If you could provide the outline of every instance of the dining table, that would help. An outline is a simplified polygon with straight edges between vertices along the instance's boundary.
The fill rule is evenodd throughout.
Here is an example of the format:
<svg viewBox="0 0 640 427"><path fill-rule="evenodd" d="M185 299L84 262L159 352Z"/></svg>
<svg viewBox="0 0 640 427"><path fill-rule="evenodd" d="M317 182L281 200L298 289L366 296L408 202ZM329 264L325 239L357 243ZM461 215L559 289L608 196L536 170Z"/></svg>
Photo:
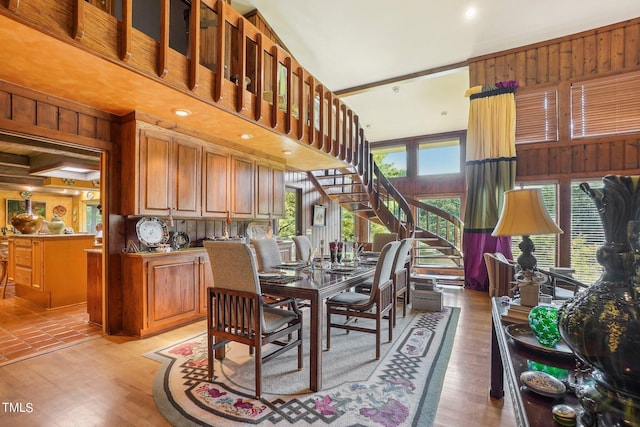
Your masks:
<svg viewBox="0 0 640 427"><path fill-rule="evenodd" d="M315 392L322 390L322 350L324 300L339 293L350 289L372 277L375 272L375 264L369 263L363 263L358 265L346 266L334 266L326 268L297 267L293 265L283 265L281 270L277 270L280 274L273 275L274 271L259 275L263 293L278 297L302 299L308 302L310 310L310 325L309 329L310 345L310 389Z"/></svg>

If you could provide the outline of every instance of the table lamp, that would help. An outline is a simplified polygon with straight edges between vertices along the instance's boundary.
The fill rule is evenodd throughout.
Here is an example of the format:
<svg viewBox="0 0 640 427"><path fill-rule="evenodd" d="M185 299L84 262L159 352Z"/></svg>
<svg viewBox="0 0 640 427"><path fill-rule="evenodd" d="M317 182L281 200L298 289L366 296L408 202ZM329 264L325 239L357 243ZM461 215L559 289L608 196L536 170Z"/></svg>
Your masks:
<svg viewBox="0 0 640 427"><path fill-rule="evenodd" d="M537 283L543 280L534 272L537 262L533 254L535 247L529 236L545 234L558 234L563 232L550 217L545 206L539 189L518 189L505 192L504 204L497 224L491 236L516 236L521 235L523 239L518 246L522 252L516 261L522 270L520 277L516 277L519 283L524 282ZM524 301L524 295L521 295L522 305L536 306L538 301L539 285L529 301Z"/></svg>

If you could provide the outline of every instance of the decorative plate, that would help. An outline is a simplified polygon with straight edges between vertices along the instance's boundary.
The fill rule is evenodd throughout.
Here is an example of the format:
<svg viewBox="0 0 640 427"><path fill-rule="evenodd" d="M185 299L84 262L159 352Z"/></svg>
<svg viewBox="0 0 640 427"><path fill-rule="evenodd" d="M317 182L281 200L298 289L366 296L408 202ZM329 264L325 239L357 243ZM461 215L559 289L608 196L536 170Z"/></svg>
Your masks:
<svg viewBox="0 0 640 427"><path fill-rule="evenodd" d="M549 397L562 397L566 392L566 386L559 380L547 373L536 371L525 371L521 373L520 378L521 382L531 390L541 395Z"/></svg>
<svg viewBox="0 0 640 427"><path fill-rule="evenodd" d="M67 210L64 206L60 205L53 207L53 213L58 216L61 217L65 216L67 212Z"/></svg>
<svg viewBox="0 0 640 427"><path fill-rule="evenodd" d="M155 249L160 244L166 243L169 239L169 235L167 226L165 222L156 217L145 217L140 219L136 225L137 238L150 249Z"/></svg>
<svg viewBox="0 0 640 427"><path fill-rule="evenodd" d="M190 242L190 238L189 237L186 233L182 232L176 232L173 234L172 241L172 246L177 249L182 249L188 247Z"/></svg>
<svg viewBox="0 0 640 427"><path fill-rule="evenodd" d="M533 332L528 324L511 324L505 327L505 333L518 344L529 349L539 352L560 356L571 357L575 357L574 354L562 339L553 347L547 347L540 344L534 335Z"/></svg>

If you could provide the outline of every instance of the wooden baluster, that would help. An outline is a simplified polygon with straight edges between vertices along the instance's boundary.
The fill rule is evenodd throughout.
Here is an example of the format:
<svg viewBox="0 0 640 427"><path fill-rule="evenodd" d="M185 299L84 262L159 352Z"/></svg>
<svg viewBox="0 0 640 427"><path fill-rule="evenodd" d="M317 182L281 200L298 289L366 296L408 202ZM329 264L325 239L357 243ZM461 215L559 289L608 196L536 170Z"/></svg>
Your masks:
<svg viewBox="0 0 640 427"><path fill-rule="evenodd" d="M275 45L271 48L270 52L272 56L272 83L271 88L272 94L271 117L271 124L272 128L277 128L278 124L278 115L279 93L278 89L279 75L279 61L278 50Z"/></svg>
<svg viewBox="0 0 640 427"><path fill-rule="evenodd" d="M327 127L326 125L327 133L325 143L323 148L325 153L331 153L333 144L333 121L335 117L333 109L333 93L327 90L325 93L327 100L326 107Z"/></svg>
<svg viewBox="0 0 640 427"><path fill-rule="evenodd" d="M285 132L288 135L290 135L292 130L292 111L293 97L292 93L293 83L293 77L292 68L291 57L287 56L285 59L285 66L287 71L286 92L286 97Z"/></svg>
<svg viewBox="0 0 640 427"><path fill-rule="evenodd" d="M200 39L200 22L201 18L200 7L201 0L192 0L191 4L189 26L189 38L190 42L189 51L190 62L189 67L189 88L193 91L199 86L199 71Z"/></svg>
<svg viewBox="0 0 640 427"><path fill-rule="evenodd" d="M297 102L298 110L298 135L297 139L302 141L305 136L305 122L307 119L307 115L308 105L306 101L305 93L306 83L305 85L306 75L305 71L302 67L298 66L298 98Z"/></svg>
<svg viewBox="0 0 640 427"><path fill-rule="evenodd" d="M218 19L218 45L216 46L217 52L214 88L214 102L220 102L223 97L224 66L225 65L226 41L226 20L225 13L226 9L225 2L219 1L216 4Z"/></svg>
<svg viewBox="0 0 640 427"><path fill-rule="evenodd" d="M126 62L130 59L131 55L132 24L132 0L122 0L122 23L121 46L120 57L122 61Z"/></svg>
<svg viewBox="0 0 640 427"><path fill-rule="evenodd" d="M85 0L76 0L74 10L74 12L73 19L74 17L72 38L76 41L80 41L84 35L85 25L85 16L84 12L85 4Z"/></svg>
<svg viewBox="0 0 640 427"><path fill-rule="evenodd" d="M307 143L311 146L315 146L317 142L316 136L315 123L316 111L315 107L316 89L316 82L313 76L309 75L309 95L307 104L309 109L308 114L308 120L307 124L308 130L308 139Z"/></svg>
<svg viewBox="0 0 640 427"><path fill-rule="evenodd" d="M7 6L6 6L10 11L15 12L17 11L20 1L21 0L9 0Z"/></svg>
<svg viewBox="0 0 640 427"><path fill-rule="evenodd" d="M237 87L237 102L236 111L241 112L245 109L244 105L245 93L246 62L246 53L247 45L244 25L245 21L244 19L238 19L238 31L240 39L239 42L239 58L238 58L240 69L238 79L236 83Z"/></svg>
<svg viewBox="0 0 640 427"><path fill-rule="evenodd" d="M257 79L256 86L255 118L256 123L261 120L263 116L263 109L262 109L264 89L264 55L263 34L258 33L256 37L257 47L257 56L256 73L255 75Z"/></svg>
<svg viewBox="0 0 640 427"><path fill-rule="evenodd" d="M348 134L348 138L346 152L346 157L345 159L347 163L352 164L353 160L353 155L354 145L353 147L354 139L353 140L354 131L353 110L349 109L347 110L348 126L349 131Z"/></svg>
<svg viewBox="0 0 640 427"><path fill-rule="evenodd" d="M159 51L157 75L161 78L164 78L168 73L168 60L169 38L169 21L170 13L169 9L170 5L170 0L161 0L160 33L160 47Z"/></svg>
<svg viewBox="0 0 640 427"><path fill-rule="evenodd" d="M341 121L341 126L342 130L340 146L339 158L344 161L346 159L347 143L347 108L345 104L341 102L341 115L340 113Z"/></svg>
<svg viewBox="0 0 640 427"><path fill-rule="evenodd" d="M319 150L323 150L326 142L325 139L325 120L326 113L325 102L325 89L323 85L319 83L318 87L319 97L319 121L318 140L316 146Z"/></svg>

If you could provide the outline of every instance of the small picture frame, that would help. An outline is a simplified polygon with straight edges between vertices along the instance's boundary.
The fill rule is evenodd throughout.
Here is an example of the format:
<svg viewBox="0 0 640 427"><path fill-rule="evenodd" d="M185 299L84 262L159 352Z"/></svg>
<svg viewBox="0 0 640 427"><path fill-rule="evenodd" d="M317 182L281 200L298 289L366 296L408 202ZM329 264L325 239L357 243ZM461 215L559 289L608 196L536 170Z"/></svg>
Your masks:
<svg viewBox="0 0 640 427"><path fill-rule="evenodd" d="M313 211L312 226L325 226L326 224L326 209L327 209L326 205L314 205L313 207Z"/></svg>

